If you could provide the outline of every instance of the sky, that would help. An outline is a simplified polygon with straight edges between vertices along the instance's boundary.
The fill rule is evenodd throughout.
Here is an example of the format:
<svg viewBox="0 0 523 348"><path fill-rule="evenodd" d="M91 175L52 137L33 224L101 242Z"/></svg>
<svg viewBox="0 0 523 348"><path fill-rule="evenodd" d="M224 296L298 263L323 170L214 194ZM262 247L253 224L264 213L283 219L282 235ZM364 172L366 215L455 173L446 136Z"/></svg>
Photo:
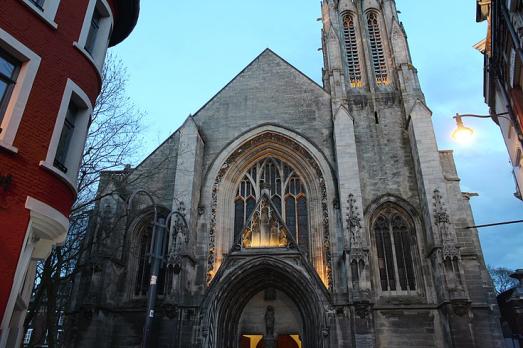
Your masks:
<svg viewBox="0 0 523 348"><path fill-rule="evenodd" d="M189 1L155 0L141 2L142 7L138 24L131 36L111 51L119 56L128 68L129 80L127 88L129 96L136 106L147 113L144 135L138 160L144 158L181 125L188 115L194 113L258 55L266 48L270 48L321 85L322 66L321 41L320 1L314 0L270 0L256 1L234 0L221 1L211 0ZM465 119L466 125L476 130L476 138L473 144L466 146L454 143L449 136L455 126L452 116L458 113L488 114L488 110L483 98L483 57L472 46L485 36L486 28L485 23L475 23L475 1L441 0L437 2L414 0L396 0L408 37L414 66L418 69L421 83L429 106L433 112L433 122L440 149L453 149L461 180L462 191L479 193L472 201L476 224L482 224L523 219L523 203L513 197L515 187L508 155L498 128L491 120ZM486 263L495 267L523 268L523 224L479 229Z"/></svg>

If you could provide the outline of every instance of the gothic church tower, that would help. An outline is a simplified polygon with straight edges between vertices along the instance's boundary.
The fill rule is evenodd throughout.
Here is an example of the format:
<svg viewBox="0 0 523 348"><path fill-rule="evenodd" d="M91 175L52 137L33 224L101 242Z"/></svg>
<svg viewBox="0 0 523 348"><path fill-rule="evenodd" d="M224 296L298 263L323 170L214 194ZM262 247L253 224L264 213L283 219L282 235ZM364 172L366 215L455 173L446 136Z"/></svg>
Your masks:
<svg viewBox="0 0 523 348"><path fill-rule="evenodd" d="M348 348L413 347L425 348L502 348L498 311L476 230L467 228L474 225L468 193L462 193L451 151L438 151L431 119L410 55L406 37L393 0L324 0L322 4L323 87L317 84L271 50L264 51L136 168L103 174L99 192L101 199L93 213L71 301L68 344L72 347L139 347L149 282L148 254L151 243L153 210L165 218L171 210L179 215L166 227L164 265L159 276L154 346L178 348L249 348L263 344L267 347ZM126 211L128 197L141 188L155 197L155 207L145 198Z"/></svg>
<svg viewBox="0 0 523 348"><path fill-rule="evenodd" d="M463 228L472 224L468 193L461 193L451 151L438 151L431 119L432 114L426 104L410 54L405 31L400 21L394 0L326 0L322 3L324 68L323 73L324 88L331 94L342 223L345 234L345 267L347 271L349 299L357 313L372 307L374 329L370 323L354 325L356 346L378 332L389 334L377 338L378 346L403 343L399 346L409 346L416 329L403 323L396 327L389 321L396 316L416 317L416 303L440 308L431 315L448 321L439 330L441 346L472 347L500 345L497 336L489 337L488 342L482 340L482 327L497 327L497 322L490 320L480 323L476 321L487 316L485 309L494 303L476 231ZM419 255L406 254L408 241L399 241L401 233L411 223L416 231L413 236L419 249ZM400 210L412 213L411 207L417 210L419 222L402 221ZM391 309L392 303L403 304L392 311L376 311L380 307ZM409 330L412 335L400 335L402 329ZM375 209L382 203L382 213ZM357 321L367 317L365 312ZM409 266L419 262L418 268Z"/></svg>

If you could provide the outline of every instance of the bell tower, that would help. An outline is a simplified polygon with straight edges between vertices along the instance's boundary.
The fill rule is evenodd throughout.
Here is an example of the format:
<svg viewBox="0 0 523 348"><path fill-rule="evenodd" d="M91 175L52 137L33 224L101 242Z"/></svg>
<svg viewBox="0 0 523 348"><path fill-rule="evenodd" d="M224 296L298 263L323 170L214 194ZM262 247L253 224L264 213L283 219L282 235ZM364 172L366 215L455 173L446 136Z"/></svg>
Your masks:
<svg viewBox="0 0 523 348"><path fill-rule="evenodd" d="M324 54L324 67L323 80L325 88L332 93L334 105L340 105L354 103L361 103L361 96L369 98L373 111L377 112L379 108L379 99L384 96L394 94L401 96L400 100L406 104L406 109L412 106L416 99L424 99L419 83L416 70L412 64L406 34L402 25L399 20L395 0L325 0L322 5L323 32L322 37L322 46Z"/></svg>
<svg viewBox="0 0 523 348"><path fill-rule="evenodd" d="M416 70L413 65L405 31L400 21L394 0L323 0L322 5L322 47L324 58L323 81L324 89L330 93L334 127L333 132L338 181L339 205L344 237L343 255L345 274L341 276L336 290L346 295L357 321L356 328L371 327L372 308L381 302L396 301L400 292L412 301L448 304L446 310L458 313L450 319L451 335L459 338L461 346L473 346L474 334L458 331L470 324L462 309L470 307L473 284L466 284L464 269L477 268L477 279L484 279L486 272L484 263L462 257L466 240L477 239L477 232L464 233L460 208L470 212L468 200L464 206L461 191L452 181L459 181L456 174L450 174L448 163L455 169L451 153L438 150L431 118L432 114L425 101ZM381 231L395 228L379 218L380 212L396 206L410 207L419 212L419 226L413 229L422 252L414 256L421 268L408 270L387 262L387 248L379 245L383 241ZM373 331L355 329L356 341L374 335ZM480 254L479 248L466 253ZM396 279L405 278L402 284Z"/></svg>

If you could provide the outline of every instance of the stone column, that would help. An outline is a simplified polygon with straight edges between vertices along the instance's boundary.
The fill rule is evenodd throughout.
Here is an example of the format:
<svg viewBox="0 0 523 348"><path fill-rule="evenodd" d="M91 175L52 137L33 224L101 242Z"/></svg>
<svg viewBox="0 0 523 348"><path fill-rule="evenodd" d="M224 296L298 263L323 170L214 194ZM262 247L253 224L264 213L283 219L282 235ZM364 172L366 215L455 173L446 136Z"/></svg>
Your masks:
<svg viewBox="0 0 523 348"><path fill-rule="evenodd" d="M442 310L450 321L450 332L454 339L458 339L462 347L471 347L475 344L470 328L471 321L470 308L470 300L464 284L465 280L461 278L460 269L463 269L455 228L447 211L448 203L447 187L444 176L431 119L432 113L421 101L417 100L408 116L408 129L412 154L414 161L420 194L420 199L426 234L427 248L432 265L437 294L435 299L438 303L443 304Z"/></svg>
<svg viewBox="0 0 523 348"><path fill-rule="evenodd" d="M338 180L340 200L340 207L345 245L344 249L345 265L347 274L349 299L352 310L352 319L354 323L354 334L357 342L365 342L365 347L372 347L371 342L374 342L371 296L371 288L369 262L369 239L364 219L362 218L363 206L359 167L357 153L357 148L354 129L354 120L345 107L341 106L336 113L334 119L334 136L338 175Z"/></svg>
<svg viewBox="0 0 523 348"><path fill-rule="evenodd" d="M200 135L196 124L191 115L179 130L180 134L174 188L172 210L183 215L187 223L188 230L184 229L184 225L179 215L174 215L171 224L171 232L169 246L169 263L173 272L173 286L174 294L177 299L183 299L183 286L191 282L195 272L195 259L193 250L199 211L199 202L202 178L202 167L204 143Z"/></svg>

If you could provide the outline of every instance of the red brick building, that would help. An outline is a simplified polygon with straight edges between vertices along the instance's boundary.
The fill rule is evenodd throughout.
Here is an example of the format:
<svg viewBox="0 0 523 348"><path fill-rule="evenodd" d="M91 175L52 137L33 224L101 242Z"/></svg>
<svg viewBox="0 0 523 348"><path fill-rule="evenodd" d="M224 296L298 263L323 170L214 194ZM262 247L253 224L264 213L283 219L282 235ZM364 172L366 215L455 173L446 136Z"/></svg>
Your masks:
<svg viewBox="0 0 523 348"><path fill-rule="evenodd" d="M107 49L125 39L133 29L138 18L139 0L2 0L0 7L0 316L1 320L0 347L14 347L20 344L21 332L34 276L35 261L46 257L54 244L64 241L68 228L68 215L76 194L76 179L92 110L101 87L101 71Z"/></svg>

